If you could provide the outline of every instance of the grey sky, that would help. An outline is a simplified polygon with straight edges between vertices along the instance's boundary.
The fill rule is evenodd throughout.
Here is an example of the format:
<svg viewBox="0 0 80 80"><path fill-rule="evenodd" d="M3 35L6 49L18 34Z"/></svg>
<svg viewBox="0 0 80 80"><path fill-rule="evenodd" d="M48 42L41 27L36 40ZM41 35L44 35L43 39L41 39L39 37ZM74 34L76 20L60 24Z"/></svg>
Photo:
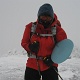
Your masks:
<svg viewBox="0 0 80 80"><path fill-rule="evenodd" d="M66 32L68 36L68 38L70 38L74 43L76 45L80 47L79 44L80 46L80 21L79 23L80 19L80 0L0 0L0 54L4 54L5 53L9 50L11 50L16 49L21 51L22 49L21 45L20 45L22 37L25 27L25 25L29 23L29 22L36 21L37 17L37 13L40 6L43 4L48 2L49 3L53 6L54 11L57 15L62 25L62 27Z"/></svg>

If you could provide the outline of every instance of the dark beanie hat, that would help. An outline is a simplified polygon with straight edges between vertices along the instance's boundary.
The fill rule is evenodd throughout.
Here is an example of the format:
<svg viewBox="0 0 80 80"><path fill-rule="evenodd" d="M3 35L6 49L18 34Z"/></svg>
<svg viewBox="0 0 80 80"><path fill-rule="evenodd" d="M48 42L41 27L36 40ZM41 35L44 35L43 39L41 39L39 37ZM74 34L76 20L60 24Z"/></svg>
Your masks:
<svg viewBox="0 0 80 80"><path fill-rule="evenodd" d="M54 18L54 12L52 6L50 4L46 3L47 4L43 4L39 9L38 14L38 19L39 17L39 16L43 15L47 15L53 18Z"/></svg>

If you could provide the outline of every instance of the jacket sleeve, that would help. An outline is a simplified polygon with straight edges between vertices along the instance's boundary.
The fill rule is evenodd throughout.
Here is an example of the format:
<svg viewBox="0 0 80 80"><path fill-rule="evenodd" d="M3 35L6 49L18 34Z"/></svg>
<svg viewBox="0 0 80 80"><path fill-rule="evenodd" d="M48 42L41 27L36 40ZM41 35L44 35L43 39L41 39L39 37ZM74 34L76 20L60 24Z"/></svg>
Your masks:
<svg viewBox="0 0 80 80"><path fill-rule="evenodd" d="M57 26L57 30L56 35L57 42L59 42L65 39L67 39L67 34L66 33L61 27Z"/></svg>
<svg viewBox="0 0 80 80"><path fill-rule="evenodd" d="M30 24L26 25L23 36L21 43L21 46L28 52L30 52L30 50L28 46L29 46L30 42L30 35L32 23L28 23Z"/></svg>

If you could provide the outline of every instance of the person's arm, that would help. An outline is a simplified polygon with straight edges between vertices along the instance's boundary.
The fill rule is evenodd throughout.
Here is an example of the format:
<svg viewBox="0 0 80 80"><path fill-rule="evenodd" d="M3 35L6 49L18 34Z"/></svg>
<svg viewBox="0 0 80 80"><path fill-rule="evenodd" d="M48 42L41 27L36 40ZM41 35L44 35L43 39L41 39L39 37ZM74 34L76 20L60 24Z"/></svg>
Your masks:
<svg viewBox="0 0 80 80"><path fill-rule="evenodd" d="M30 52L30 50L28 46L29 46L30 42L30 35L32 23L28 23L30 24L26 25L23 36L21 43L21 46L28 52Z"/></svg>
<svg viewBox="0 0 80 80"><path fill-rule="evenodd" d="M65 39L67 39L67 35L65 31L60 27L58 25L57 29L56 38L57 42L59 42Z"/></svg>

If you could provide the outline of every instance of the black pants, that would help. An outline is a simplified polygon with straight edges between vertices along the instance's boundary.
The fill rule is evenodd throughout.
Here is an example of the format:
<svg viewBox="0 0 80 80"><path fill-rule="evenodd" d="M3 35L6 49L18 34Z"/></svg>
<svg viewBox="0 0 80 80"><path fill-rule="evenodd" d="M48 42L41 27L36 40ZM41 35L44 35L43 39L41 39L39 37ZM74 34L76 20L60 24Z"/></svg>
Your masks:
<svg viewBox="0 0 80 80"><path fill-rule="evenodd" d="M52 68L50 68L46 70L41 72L42 78L42 80L58 80L58 76L54 69ZM40 80L39 72L36 70L26 67L25 73L24 80ZM58 71L58 70L55 66L54 68Z"/></svg>

